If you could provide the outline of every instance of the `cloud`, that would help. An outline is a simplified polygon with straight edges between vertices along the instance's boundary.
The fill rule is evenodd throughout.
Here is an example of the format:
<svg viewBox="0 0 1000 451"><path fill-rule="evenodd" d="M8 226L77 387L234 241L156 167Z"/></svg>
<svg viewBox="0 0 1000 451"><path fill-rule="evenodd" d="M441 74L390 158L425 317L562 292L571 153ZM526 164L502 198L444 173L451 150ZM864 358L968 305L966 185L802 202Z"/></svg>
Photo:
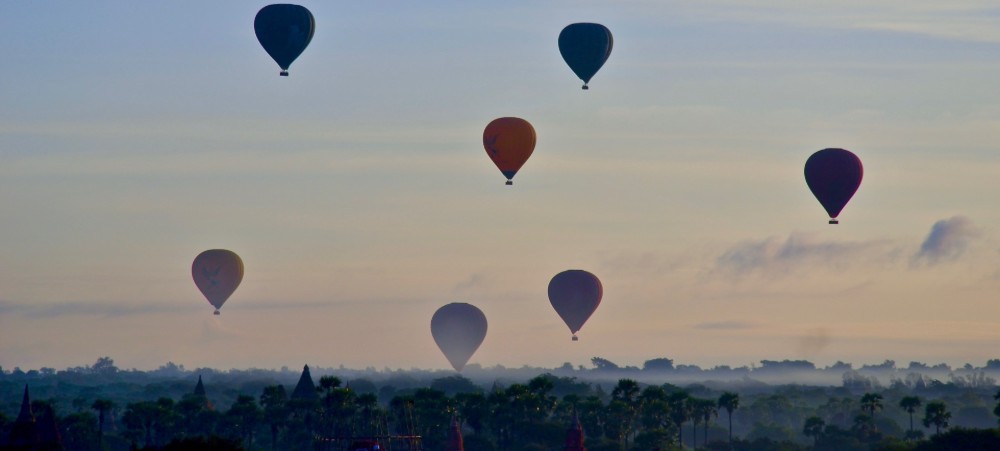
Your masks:
<svg viewBox="0 0 1000 451"><path fill-rule="evenodd" d="M844 270L861 263L887 263L895 259L899 251L889 241L881 240L851 242L847 241L821 241L811 235L794 233L784 240L774 237L758 241L751 241L738 244L731 247L716 258L716 269L731 274L766 273L774 275L785 275L810 267L821 267Z"/></svg>
<svg viewBox="0 0 1000 451"><path fill-rule="evenodd" d="M971 220L963 216L954 216L954 217L938 221L933 225L929 234L922 244L918 253L914 255L911 261L915 266L924 263L931 265L957 260L965 251L971 241L980 235L979 229L973 225Z"/></svg>
<svg viewBox="0 0 1000 451"><path fill-rule="evenodd" d="M34 305L30 304L17 303L9 301L0 301L0 312L7 314L16 314L32 319L83 316L93 316L108 317L140 315L155 313L191 311L195 306L137 302L133 303L121 303L89 301L65 302Z"/></svg>
<svg viewBox="0 0 1000 451"><path fill-rule="evenodd" d="M488 282L486 274L476 273L470 276L466 279L456 284L453 288L453 293L458 294L463 294L476 291L477 290L482 290Z"/></svg>
<svg viewBox="0 0 1000 451"><path fill-rule="evenodd" d="M829 332L823 328L818 328L808 331L806 334L799 338L798 345L799 354L805 356L813 356L818 354L826 348L830 342Z"/></svg>
<svg viewBox="0 0 1000 451"><path fill-rule="evenodd" d="M753 323L743 321L731 320L729 321L705 322L694 326L695 329L710 330L739 330L752 329L757 327L757 325Z"/></svg>

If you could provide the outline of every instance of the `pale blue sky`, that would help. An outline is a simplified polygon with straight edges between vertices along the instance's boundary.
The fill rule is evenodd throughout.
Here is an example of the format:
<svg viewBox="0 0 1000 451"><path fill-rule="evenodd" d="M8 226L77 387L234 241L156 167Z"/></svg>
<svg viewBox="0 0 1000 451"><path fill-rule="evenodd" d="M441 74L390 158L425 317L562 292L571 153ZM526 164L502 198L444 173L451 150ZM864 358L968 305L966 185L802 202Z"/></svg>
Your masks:
<svg viewBox="0 0 1000 451"><path fill-rule="evenodd" d="M252 19L264 2L0 2L0 50L6 69L0 79L0 359L3 368L82 365L108 354L122 367L153 368L169 360L191 367L353 366L447 368L428 331L431 314L447 302L470 302L484 311L491 324L485 343L470 362L490 366L585 364L595 355L628 365L663 356L698 365L744 365L763 359L804 358L818 362L876 363L886 359L979 364L997 356L1000 279L997 194L1000 190L1000 10L987 1L779 1L732 1L302 2L317 18L315 38L285 78L254 39ZM802 165L811 153L827 146L851 149L864 161L866 178L837 226L831 226L803 182ZM606 298L575 344L544 295L549 278L570 267L589 270L604 281ZM586 93L560 58L555 40L563 26L579 21L601 22L615 34L615 50ZM526 118L539 134L535 153L509 187L481 148L482 129L501 115ZM208 248L228 248L243 256L247 277L217 318L189 278L190 260Z"/></svg>

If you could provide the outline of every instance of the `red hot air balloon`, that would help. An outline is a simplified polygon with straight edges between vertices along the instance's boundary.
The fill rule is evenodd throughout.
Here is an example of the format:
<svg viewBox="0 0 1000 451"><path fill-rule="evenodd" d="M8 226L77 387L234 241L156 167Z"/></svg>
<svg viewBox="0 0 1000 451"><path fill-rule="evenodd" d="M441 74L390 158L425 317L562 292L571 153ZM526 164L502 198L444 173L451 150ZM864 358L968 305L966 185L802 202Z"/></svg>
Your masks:
<svg viewBox="0 0 1000 451"><path fill-rule="evenodd" d="M440 349L456 371L461 371L484 340L487 330L487 321L483 312L473 305L466 303L450 303L438 309L434 314L431 320L431 330L433 338Z"/></svg>
<svg viewBox="0 0 1000 451"><path fill-rule="evenodd" d="M214 315L220 315L219 310L236 289L242 280L244 272L243 262L238 255L231 251L220 249L214 249L202 252L195 259L192 265L192 276L196 285L206 298L216 308Z"/></svg>
<svg viewBox="0 0 1000 451"><path fill-rule="evenodd" d="M536 134L533 126L524 119L513 117L503 117L491 121L484 130L483 137L483 143L488 155L507 179L506 185L512 185L512 179L518 171L532 154L536 143Z"/></svg>
<svg viewBox="0 0 1000 451"><path fill-rule="evenodd" d="M582 270L568 270L558 274L552 278L548 286L548 297L553 307L569 328L573 335L572 340L578 341L576 334L595 311L600 304L603 294L603 288L599 279L589 272Z"/></svg>
<svg viewBox="0 0 1000 451"><path fill-rule="evenodd" d="M837 217L856 192L861 183L863 175L863 167L859 158L853 153L847 150L836 148L829 148L818 151L810 156L805 165L805 177L809 188L830 216L829 224L838 224Z"/></svg>

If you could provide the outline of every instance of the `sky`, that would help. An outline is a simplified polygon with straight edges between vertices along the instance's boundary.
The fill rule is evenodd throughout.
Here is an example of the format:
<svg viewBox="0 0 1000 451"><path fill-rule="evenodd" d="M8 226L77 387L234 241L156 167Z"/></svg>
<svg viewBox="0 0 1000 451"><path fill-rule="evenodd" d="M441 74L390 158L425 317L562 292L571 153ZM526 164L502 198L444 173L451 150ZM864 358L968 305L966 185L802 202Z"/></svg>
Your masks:
<svg viewBox="0 0 1000 451"><path fill-rule="evenodd" d="M1000 356L1000 207L1000 10L993 1L878 0L826 2L801 0L409 2L303 1L317 21L314 39L286 77L258 44L251 24L263 1L0 2L0 196L0 367L80 367L108 355L122 368L153 369L169 361L192 368L273 368L302 365L389 368L450 368L429 334L430 317L447 302L468 302L480 308L490 321L487 337L470 362L487 367L586 365L596 355L626 366L661 357L705 367L750 365L761 360L806 359L822 365L920 362L981 365ZM811 153L827 147L850 148L864 163L865 180L834 226L806 186L802 167ZM602 279L604 299L575 342L547 300L547 281L566 269L586 269ZM507 116L524 117L538 133L534 153L508 188L482 147L482 130L492 119ZM560 29L573 22L599 22L613 32L615 49L586 92L556 47ZM244 259L245 279L217 316L191 281L190 263L203 249L228 248Z"/></svg>

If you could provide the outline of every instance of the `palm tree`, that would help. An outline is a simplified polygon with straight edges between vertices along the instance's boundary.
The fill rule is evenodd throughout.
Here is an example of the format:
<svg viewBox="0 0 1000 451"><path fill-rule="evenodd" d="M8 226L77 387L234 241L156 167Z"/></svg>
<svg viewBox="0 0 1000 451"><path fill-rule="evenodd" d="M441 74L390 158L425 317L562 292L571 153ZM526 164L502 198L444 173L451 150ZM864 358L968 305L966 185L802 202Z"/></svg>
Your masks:
<svg viewBox="0 0 1000 451"><path fill-rule="evenodd" d="M96 399L90 407L98 412L98 443L97 450L103 450L103 435L105 420L108 412L116 406L111 400L105 399Z"/></svg>
<svg viewBox="0 0 1000 451"><path fill-rule="evenodd" d="M727 411L729 423L729 440L731 446L732 444L732 415L733 411L739 408L739 396L737 393L729 392L724 392L718 400L717 405L718 407Z"/></svg>
<svg viewBox="0 0 1000 451"><path fill-rule="evenodd" d="M277 451L277 440L280 429L286 424L289 413L287 393L284 386L279 384L265 386L259 401L263 409L264 420L269 426L271 434L271 438L272 450Z"/></svg>
<svg viewBox="0 0 1000 451"><path fill-rule="evenodd" d="M226 414L231 420L240 436L241 441L248 449L253 447L254 433L260 420L263 418L263 412L257 404L256 400L253 396L245 395L239 395L237 399L227 412Z"/></svg>
<svg viewBox="0 0 1000 451"><path fill-rule="evenodd" d="M914 432L913 415L922 404L920 398L916 396L905 396L899 401L899 406L907 412L908 412L910 421L910 431L909 435L913 436Z"/></svg>
<svg viewBox="0 0 1000 451"><path fill-rule="evenodd" d="M923 423L925 427L930 427L931 423L936 427L935 434L936 436L942 427L947 428L952 414L947 409L945 403L941 401L931 401L925 405L925 415L923 419Z"/></svg>
<svg viewBox="0 0 1000 451"><path fill-rule="evenodd" d="M696 407L704 423L703 429L704 433L704 444L708 445L708 430L710 422L713 418L717 418L718 414L718 409L716 405L716 402L710 399L699 399Z"/></svg>
<svg viewBox="0 0 1000 451"><path fill-rule="evenodd" d="M825 426L825 421L821 418L817 416L812 416L807 418L804 424L803 430L803 434L814 439L814 447L818 446L818 440L822 434Z"/></svg>
<svg viewBox="0 0 1000 451"><path fill-rule="evenodd" d="M994 399L998 401L998 402L993 411L993 412L998 418L998 422L1000 422L1000 390L998 390L998 392L994 395Z"/></svg>
<svg viewBox="0 0 1000 451"><path fill-rule="evenodd" d="M638 401L638 397L640 393L640 388L638 384L635 380L627 379L620 379L611 394L612 402L618 401L621 402L624 408L621 429L624 449L628 448L629 437L634 429L634 424L641 408Z"/></svg>
<svg viewBox="0 0 1000 451"><path fill-rule="evenodd" d="M670 415L671 419L678 429L678 439L679 445L683 448L683 432L682 424L691 418L692 408L691 399L687 392L680 391L671 394L668 398L668 404L670 407Z"/></svg>
<svg viewBox="0 0 1000 451"><path fill-rule="evenodd" d="M870 418L872 429L877 431L877 427L875 423L875 412L882 410L883 406L882 402L883 398L881 394L875 393L865 393L861 399L861 407L863 411L867 413Z"/></svg>

